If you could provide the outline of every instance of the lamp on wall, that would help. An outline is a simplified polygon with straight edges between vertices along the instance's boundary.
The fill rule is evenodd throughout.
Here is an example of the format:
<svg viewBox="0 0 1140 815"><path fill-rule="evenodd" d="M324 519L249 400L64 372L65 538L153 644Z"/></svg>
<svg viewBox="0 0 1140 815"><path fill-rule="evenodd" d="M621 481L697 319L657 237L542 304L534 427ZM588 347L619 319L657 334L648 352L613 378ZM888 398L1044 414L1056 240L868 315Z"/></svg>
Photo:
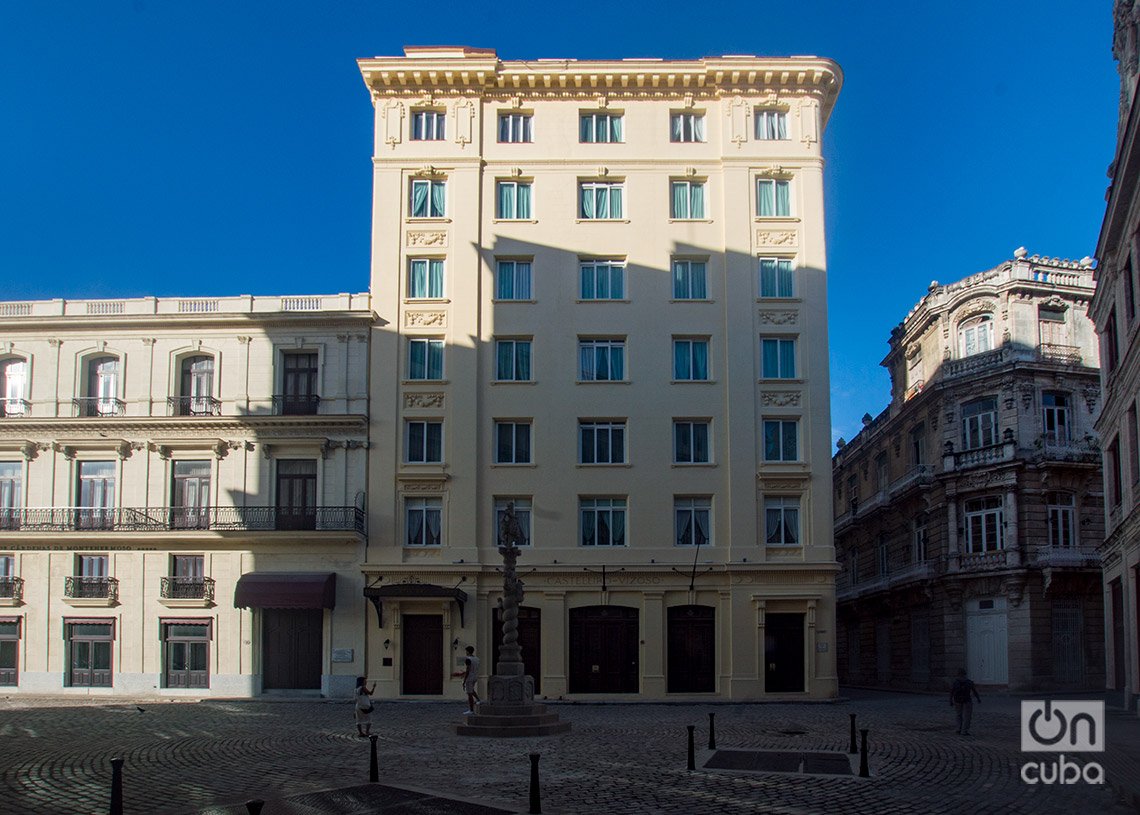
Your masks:
<svg viewBox="0 0 1140 815"><path fill-rule="evenodd" d="M457 649L457 648L459 644L459 639L455 638L452 643L452 648L453 650Z"/></svg>
<svg viewBox="0 0 1140 815"><path fill-rule="evenodd" d="M383 643L384 650L388 650L390 646L391 640L389 639L385 639Z"/></svg>

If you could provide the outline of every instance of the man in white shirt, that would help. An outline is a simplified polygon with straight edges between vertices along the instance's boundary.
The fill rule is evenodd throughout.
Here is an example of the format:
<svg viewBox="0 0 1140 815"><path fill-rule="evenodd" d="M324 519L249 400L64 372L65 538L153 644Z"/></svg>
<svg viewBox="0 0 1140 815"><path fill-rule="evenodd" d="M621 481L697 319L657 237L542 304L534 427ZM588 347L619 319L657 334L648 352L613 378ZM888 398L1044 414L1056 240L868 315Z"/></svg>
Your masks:
<svg viewBox="0 0 1140 815"><path fill-rule="evenodd" d="M469 708L463 715L470 715L475 713L475 704L480 701L477 692L478 673L480 660L474 654L475 650L473 646L468 645L465 650L467 655L464 660L465 668L463 672L457 672L452 675L463 678L463 688L467 695Z"/></svg>

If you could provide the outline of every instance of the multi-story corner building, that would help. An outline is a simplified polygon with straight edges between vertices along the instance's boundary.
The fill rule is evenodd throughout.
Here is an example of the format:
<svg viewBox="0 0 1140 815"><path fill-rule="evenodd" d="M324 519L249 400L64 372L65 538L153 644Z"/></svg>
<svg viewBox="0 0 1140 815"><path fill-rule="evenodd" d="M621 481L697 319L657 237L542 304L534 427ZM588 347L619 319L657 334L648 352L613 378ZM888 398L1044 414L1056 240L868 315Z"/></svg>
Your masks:
<svg viewBox="0 0 1140 815"><path fill-rule="evenodd" d="M1140 216L1135 205L1140 196L1137 174L1140 169L1140 114L1135 103L1140 52L1140 5L1133 0L1116 0L1114 7L1114 49L1121 81L1117 146L1110 172L1112 179L1097 248L1096 292L1090 312L1100 334L1104 403L1097 427L1103 450L1107 534L1102 549L1104 600L1106 612L1107 687L1120 692L1125 707L1134 708L1140 691L1140 456L1138 406L1140 399L1140 321L1137 317L1140 259Z"/></svg>
<svg viewBox="0 0 1140 815"><path fill-rule="evenodd" d="M409 47L403 57L375 57L358 63L375 108L372 293L380 319L373 333L373 366L399 375L372 379L368 584L368 672L386 698L461 693L451 673L466 644L474 645L491 671L498 637L498 520L512 502L528 541L519 567L527 590L520 622L525 662L542 696L554 697L697 694L736 700L781 694L824 698L836 693L826 294L821 137L841 85L841 71L828 59L733 56L686 61L500 61L493 50Z"/></svg>
<svg viewBox="0 0 1140 815"><path fill-rule="evenodd" d="M20 301L0 303L0 651L0 683L4 692L246 696L274 690L349 693L361 668L364 603L359 563L364 557L369 333L373 318L368 294L327 296Z"/></svg>
<svg viewBox="0 0 1140 815"><path fill-rule="evenodd" d="M1091 264L1036 257L1019 248L1013 260L950 285L935 284L891 334L884 365L891 374L892 402L839 450L834 459L836 549L842 570L838 580L839 673L845 683L914 688L944 688L964 666L976 683L1027 689L1101 688L1104 679L1103 620L1097 547L1103 539L1100 457L1093 428L1100 402L1096 334L1086 311L1093 292Z"/></svg>

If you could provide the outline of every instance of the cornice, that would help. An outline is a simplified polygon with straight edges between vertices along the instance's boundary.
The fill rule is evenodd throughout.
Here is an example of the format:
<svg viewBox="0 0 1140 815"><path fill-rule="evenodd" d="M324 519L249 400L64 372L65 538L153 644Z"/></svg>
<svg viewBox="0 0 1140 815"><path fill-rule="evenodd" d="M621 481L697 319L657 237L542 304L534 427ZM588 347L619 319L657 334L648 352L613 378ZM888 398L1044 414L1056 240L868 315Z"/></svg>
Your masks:
<svg viewBox="0 0 1140 815"><path fill-rule="evenodd" d="M226 433L249 433L265 435L302 431L309 435L326 435L330 432L363 433L367 431L367 418L359 414L292 416L196 417L192 418L172 417L103 417L98 419L84 418L27 418L0 421L0 438L22 438L46 435L56 438L65 437L99 437L129 434L147 434L162 433L181 434L193 437L214 437Z"/></svg>
<svg viewBox="0 0 1140 815"><path fill-rule="evenodd" d="M166 334L192 329L197 330L236 327L250 328L288 327L292 331L310 323L323 329L369 326L377 322L377 315L370 311L248 312L201 314L156 314L103 316L69 315L3 317L3 329L6 333L25 332L45 333L66 331L71 332L96 330L102 333L114 330L152 330Z"/></svg>

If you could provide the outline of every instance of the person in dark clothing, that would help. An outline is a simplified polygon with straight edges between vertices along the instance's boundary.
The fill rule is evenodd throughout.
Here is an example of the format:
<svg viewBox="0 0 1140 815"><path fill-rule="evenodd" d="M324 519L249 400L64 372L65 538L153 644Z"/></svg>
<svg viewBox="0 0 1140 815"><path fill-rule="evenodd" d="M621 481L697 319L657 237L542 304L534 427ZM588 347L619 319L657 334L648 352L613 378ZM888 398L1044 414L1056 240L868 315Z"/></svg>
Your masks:
<svg viewBox="0 0 1140 815"><path fill-rule="evenodd" d="M956 708L958 735L970 736L969 728L971 723L973 703L971 696L980 704L981 700L974 682L967 677L967 673L964 668L960 668L950 690L950 704Z"/></svg>

